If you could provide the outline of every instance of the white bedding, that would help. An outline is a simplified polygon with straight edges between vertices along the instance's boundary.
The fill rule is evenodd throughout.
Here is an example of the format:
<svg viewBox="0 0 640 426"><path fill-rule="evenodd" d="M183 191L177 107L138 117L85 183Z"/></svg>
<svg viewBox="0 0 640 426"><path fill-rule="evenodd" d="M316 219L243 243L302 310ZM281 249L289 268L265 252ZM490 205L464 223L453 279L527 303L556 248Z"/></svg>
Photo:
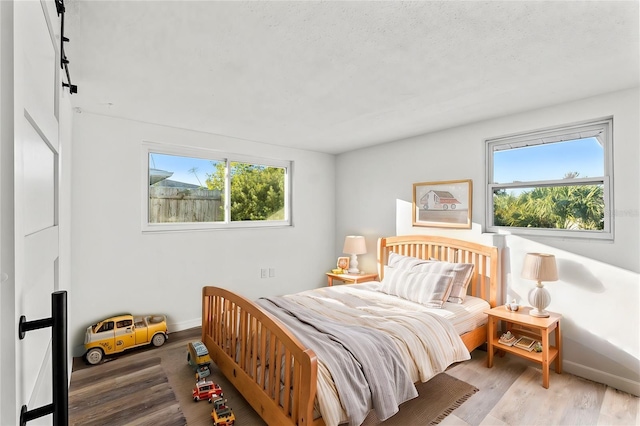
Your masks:
<svg viewBox="0 0 640 426"><path fill-rule="evenodd" d="M411 301L395 298L398 306L408 310L424 310L440 316L449 320L460 335L473 330L487 323L487 315L482 312L490 308L489 303L485 300L480 298L467 295L462 304L445 302L441 309L429 308ZM339 291L350 291L349 288L374 292L376 297L381 284L380 282L369 282L367 283L333 287Z"/></svg>
<svg viewBox="0 0 640 426"><path fill-rule="evenodd" d="M306 306L310 309L320 309L314 302L320 300L323 311L331 318L364 326L369 321L373 321L371 327L395 329L401 324L416 329L433 329L433 336L419 337L429 344L418 344L414 341L407 343L402 335L395 336L406 360L407 368L414 382L425 381L442 372L452 363L467 360L470 356L459 335L471 330L486 322L486 314L481 313L490 306L485 300L468 296L463 304L445 303L442 309L427 308L423 305L380 292L380 282L372 282L362 284L327 287L286 296L296 303ZM318 360L318 381L317 396L318 408L327 426L339 424L347 420L330 373L324 364ZM362 315L354 315L347 313L353 309L360 311ZM443 330L439 329L442 324Z"/></svg>

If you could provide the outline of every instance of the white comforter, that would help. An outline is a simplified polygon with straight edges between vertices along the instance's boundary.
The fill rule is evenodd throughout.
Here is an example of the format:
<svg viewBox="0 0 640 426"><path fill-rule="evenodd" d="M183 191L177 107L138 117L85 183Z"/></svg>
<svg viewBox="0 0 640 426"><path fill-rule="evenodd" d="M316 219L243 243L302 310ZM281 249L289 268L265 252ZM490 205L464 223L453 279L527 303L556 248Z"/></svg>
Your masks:
<svg viewBox="0 0 640 426"><path fill-rule="evenodd" d="M426 381L445 370L450 364L470 359L470 354L450 321L432 313L416 304L407 304L397 298L378 291L370 286L356 285L346 285L316 289L285 296L290 301L306 309L320 313L331 319L342 323L369 327L386 332L396 345L413 382ZM318 377L317 398L318 408L326 425L331 426L347 421L346 416L330 373L325 364L319 359L318 366Z"/></svg>

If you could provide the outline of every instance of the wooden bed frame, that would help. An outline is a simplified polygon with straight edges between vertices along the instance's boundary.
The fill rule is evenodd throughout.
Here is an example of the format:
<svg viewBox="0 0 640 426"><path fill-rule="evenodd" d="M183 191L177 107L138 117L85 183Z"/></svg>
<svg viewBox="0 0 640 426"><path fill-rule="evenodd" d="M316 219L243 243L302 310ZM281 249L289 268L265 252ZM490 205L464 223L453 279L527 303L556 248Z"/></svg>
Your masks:
<svg viewBox="0 0 640 426"><path fill-rule="evenodd" d="M314 418L314 404L317 382L317 361L315 353L301 344L281 323L250 300L225 289L216 287L204 287L202 305L202 340L219 369L239 391L267 424L290 425L324 425L322 418ZM468 293L486 300L495 308L499 278L497 248L460 240L435 236L417 235L379 238L377 254L379 280L383 278L389 252L426 259L432 258L452 262L476 264ZM487 325L484 325L460 336L470 351L486 342ZM266 373L264 368L258 368L259 360L278 359L285 359ZM283 374L285 384L280 387L281 367L293 374Z"/></svg>

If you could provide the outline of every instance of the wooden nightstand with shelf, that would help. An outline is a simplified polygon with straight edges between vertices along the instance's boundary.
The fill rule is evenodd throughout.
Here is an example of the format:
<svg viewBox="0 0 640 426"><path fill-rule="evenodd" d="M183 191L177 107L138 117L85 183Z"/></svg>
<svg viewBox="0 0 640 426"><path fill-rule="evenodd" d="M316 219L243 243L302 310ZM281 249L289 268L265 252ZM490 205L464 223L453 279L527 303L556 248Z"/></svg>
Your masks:
<svg viewBox="0 0 640 426"><path fill-rule="evenodd" d="M492 368L494 351L498 350L513 354L542 365L542 387L549 388L549 373L550 365L553 361L556 373L562 374L562 339L560 323L562 316L552 312L548 318L540 318L529 315L530 307L522 307L517 311L508 311L504 305L485 311L488 316L487 339L488 350L487 367ZM509 346L499 343L497 321L504 321L507 330L519 337L528 337L540 341L542 345L542 352L529 351L513 346ZM549 336L555 330L555 346L551 346Z"/></svg>
<svg viewBox="0 0 640 426"><path fill-rule="evenodd" d="M344 274L336 274L331 272L327 272L328 286L333 286L333 280L341 281L346 284L354 284L368 282L377 280L379 274L375 273L351 274L346 273Z"/></svg>

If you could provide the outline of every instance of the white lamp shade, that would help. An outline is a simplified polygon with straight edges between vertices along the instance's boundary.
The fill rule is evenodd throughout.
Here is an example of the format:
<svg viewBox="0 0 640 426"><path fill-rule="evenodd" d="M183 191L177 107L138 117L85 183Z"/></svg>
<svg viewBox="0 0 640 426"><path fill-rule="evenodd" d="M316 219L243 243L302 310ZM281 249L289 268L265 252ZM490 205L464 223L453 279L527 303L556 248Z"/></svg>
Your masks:
<svg viewBox="0 0 640 426"><path fill-rule="evenodd" d="M346 236L343 249L343 253L350 254L363 254L367 253L366 248L365 238L362 236Z"/></svg>
<svg viewBox="0 0 640 426"><path fill-rule="evenodd" d="M544 281L558 281L558 276L556 262L554 255L542 253L529 253L525 256L521 277L527 279L534 280L539 282Z"/></svg>

